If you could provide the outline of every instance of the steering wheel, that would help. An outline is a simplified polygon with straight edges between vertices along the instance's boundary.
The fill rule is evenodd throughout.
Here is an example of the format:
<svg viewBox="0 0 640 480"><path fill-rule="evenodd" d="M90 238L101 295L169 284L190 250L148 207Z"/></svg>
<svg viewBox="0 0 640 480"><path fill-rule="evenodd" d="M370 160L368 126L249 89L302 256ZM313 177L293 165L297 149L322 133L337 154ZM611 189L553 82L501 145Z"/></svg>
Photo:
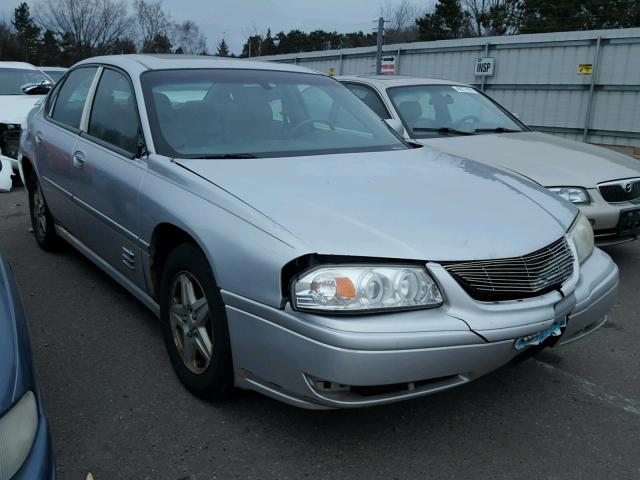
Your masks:
<svg viewBox="0 0 640 480"><path fill-rule="evenodd" d="M462 125L468 122L472 122L472 123L476 124L480 123L480 118L474 115L468 115L455 122L456 127L457 126Z"/></svg>
<svg viewBox="0 0 640 480"><path fill-rule="evenodd" d="M308 119L302 121L291 130L291 136L298 136L302 129L306 127L315 123L321 123L327 125L331 131L335 131L335 126L330 122L326 120L314 119Z"/></svg>

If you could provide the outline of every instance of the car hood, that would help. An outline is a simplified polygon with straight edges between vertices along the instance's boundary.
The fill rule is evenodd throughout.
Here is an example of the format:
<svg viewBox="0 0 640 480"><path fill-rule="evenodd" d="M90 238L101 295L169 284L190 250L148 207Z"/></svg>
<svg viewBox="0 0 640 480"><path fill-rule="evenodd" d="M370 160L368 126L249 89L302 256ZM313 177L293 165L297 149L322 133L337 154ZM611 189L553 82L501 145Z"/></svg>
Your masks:
<svg viewBox="0 0 640 480"><path fill-rule="evenodd" d="M173 160L242 200L293 234L315 253L356 256L434 260L488 259L520 255L534 251L555 241L564 234L576 215L575 207L523 178L473 161L454 157L426 148L413 150L248 160Z"/></svg>
<svg viewBox="0 0 640 480"><path fill-rule="evenodd" d="M21 124L28 114L33 108L36 102L44 96L39 95L0 95L0 123L9 124Z"/></svg>
<svg viewBox="0 0 640 480"><path fill-rule="evenodd" d="M595 188L599 182L640 176L640 161L612 150L537 132L523 132L521 133L487 134L468 136L444 137L433 139L420 139L419 142L449 154L471 159L517 172L544 186L580 186L586 188Z"/></svg>

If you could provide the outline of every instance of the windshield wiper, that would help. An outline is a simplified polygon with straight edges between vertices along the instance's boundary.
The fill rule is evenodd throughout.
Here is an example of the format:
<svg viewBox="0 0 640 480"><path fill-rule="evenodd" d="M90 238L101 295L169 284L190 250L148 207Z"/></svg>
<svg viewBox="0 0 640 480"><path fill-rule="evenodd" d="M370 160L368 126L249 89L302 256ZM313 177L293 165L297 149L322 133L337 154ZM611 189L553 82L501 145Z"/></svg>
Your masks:
<svg viewBox="0 0 640 480"><path fill-rule="evenodd" d="M236 154L209 154L189 156L185 156L185 158L192 159L251 159L258 158L254 155L249 153L240 153Z"/></svg>
<svg viewBox="0 0 640 480"><path fill-rule="evenodd" d="M474 132L480 132L499 133L511 133L522 132L522 130L519 130L501 127L497 127L495 128L485 128L475 129Z"/></svg>
<svg viewBox="0 0 640 480"><path fill-rule="evenodd" d="M444 134L468 135L473 135L476 133L469 131L463 131L448 127L432 128L428 128L416 127L411 129L415 132L434 132Z"/></svg>

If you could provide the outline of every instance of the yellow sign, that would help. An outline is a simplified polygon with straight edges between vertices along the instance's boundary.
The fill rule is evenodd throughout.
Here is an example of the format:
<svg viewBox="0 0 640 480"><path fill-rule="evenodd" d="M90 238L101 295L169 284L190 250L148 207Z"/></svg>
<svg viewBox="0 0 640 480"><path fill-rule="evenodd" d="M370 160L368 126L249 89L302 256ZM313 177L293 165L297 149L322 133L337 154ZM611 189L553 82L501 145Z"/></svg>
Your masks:
<svg viewBox="0 0 640 480"><path fill-rule="evenodd" d="M593 72L593 65L591 64L579 64L578 69L578 74L581 75L591 75Z"/></svg>
<svg viewBox="0 0 640 480"><path fill-rule="evenodd" d="M328 75L332 77L335 75L335 69L332 67L330 67L328 71Z"/></svg>

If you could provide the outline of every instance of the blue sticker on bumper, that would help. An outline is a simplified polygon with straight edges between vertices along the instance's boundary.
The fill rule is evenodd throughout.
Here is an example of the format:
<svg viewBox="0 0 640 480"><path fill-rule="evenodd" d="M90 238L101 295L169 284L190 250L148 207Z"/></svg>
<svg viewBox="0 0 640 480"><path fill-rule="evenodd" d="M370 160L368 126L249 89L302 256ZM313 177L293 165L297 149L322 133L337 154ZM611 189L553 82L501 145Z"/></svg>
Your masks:
<svg viewBox="0 0 640 480"><path fill-rule="evenodd" d="M541 344L550 337L558 337L562 335L562 328L566 327L567 323L566 317L557 321L548 328L540 332L523 337L516 340L515 345L516 350L522 350L530 346L539 345Z"/></svg>

